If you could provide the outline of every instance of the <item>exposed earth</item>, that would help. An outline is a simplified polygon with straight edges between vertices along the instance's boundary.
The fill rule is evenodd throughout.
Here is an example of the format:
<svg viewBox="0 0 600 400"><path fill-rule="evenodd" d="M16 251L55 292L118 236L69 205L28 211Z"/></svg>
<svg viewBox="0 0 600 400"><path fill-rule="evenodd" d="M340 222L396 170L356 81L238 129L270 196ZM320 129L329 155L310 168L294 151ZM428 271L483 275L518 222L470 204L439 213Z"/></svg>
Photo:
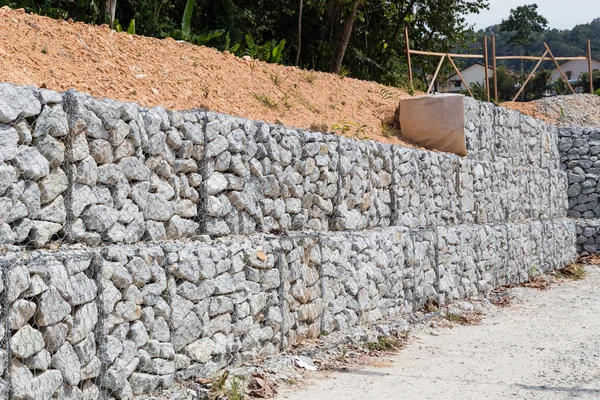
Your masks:
<svg viewBox="0 0 600 400"><path fill-rule="evenodd" d="M588 265L585 279L578 281L566 281L542 291L532 288L517 287L509 290L514 297L510 308L485 307L482 323L474 326L456 326L452 329L424 327L416 331L411 343L394 355L384 358L379 367L357 368L331 374L327 379L319 379L302 389L292 387L281 391L277 399L299 400L370 399L511 399L600 399L600 304L597 300L597 289L600 284L600 268Z"/></svg>
<svg viewBox="0 0 600 400"><path fill-rule="evenodd" d="M96 96L136 102L150 106L160 105L173 109L207 108L232 115L281 124L291 127L306 127L313 125L320 130L329 130L360 138L369 138L388 143L403 143L387 129L382 132L382 121L393 118L399 99L409 97L407 93L399 89L331 74L243 59L206 47L168 39L163 40L111 31L107 25L95 26L56 20L2 7L0 13L0 81L37 86L59 91L74 88Z"/></svg>

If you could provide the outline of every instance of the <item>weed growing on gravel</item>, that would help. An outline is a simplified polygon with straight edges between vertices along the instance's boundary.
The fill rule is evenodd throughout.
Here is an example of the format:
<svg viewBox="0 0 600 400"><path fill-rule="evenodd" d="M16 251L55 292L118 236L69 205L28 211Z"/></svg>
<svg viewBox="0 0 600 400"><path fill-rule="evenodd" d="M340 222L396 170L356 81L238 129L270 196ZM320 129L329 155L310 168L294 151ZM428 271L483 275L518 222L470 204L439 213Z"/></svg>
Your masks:
<svg viewBox="0 0 600 400"><path fill-rule="evenodd" d="M382 88L379 93L383 100L398 100L400 99L400 95L386 88Z"/></svg>
<svg viewBox="0 0 600 400"><path fill-rule="evenodd" d="M372 351L389 351L394 350L400 347L402 343L399 338L391 336L379 336L377 341L373 342L369 342L365 343L365 349Z"/></svg>
<svg viewBox="0 0 600 400"><path fill-rule="evenodd" d="M310 83L314 83L317 79L317 75L315 71L313 70L309 70L311 71L303 71L301 77L305 82Z"/></svg>
<svg viewBox="0 0 600 400"><path fill-rule="evenodd" d="M252 93L252 96L257 100L264 106L271 109L278 109L279 107L277 103L274 99L267 95L263 95L255 93Z"/></svg>
<svg viewBox="0 0 600 400"><path fill-rule="evenodd" d="M572 264L559 270L555 273L556 278L561 279L565 279L580 280L584 278L586 274L586 270L584 269L583 265L579 264Z"/></svg>
<svg viewBox="0 0 600 400"><path fill-rule="evenodd" d="M275 73L273 74L269 74L271 80L274 84L274 85L278 87L281 86L284 80L279 73Z"/></svg>

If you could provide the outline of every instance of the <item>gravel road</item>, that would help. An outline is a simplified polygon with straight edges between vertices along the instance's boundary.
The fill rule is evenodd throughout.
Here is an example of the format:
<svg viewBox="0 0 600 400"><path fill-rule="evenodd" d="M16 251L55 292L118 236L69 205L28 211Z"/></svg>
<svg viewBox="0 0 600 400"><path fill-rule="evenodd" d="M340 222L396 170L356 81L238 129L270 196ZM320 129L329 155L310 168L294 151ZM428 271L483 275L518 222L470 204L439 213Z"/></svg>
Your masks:
<svg viewBox="0 0 600 400"><path fill-rule="evenodd" d="M488 308L481 324L474 326L459 326L439 329L425 328L416 332L410 344L398 353L381 360L382 366L336 373L325 379L318 380L301 389L293 387L283 390L277 399L299 400L376 399L572 399L600 399L600 268L588 265L585 279L578 281L569 281L554 285L545 291L523 288L510 289L514 299L510 308Z"/></svg>

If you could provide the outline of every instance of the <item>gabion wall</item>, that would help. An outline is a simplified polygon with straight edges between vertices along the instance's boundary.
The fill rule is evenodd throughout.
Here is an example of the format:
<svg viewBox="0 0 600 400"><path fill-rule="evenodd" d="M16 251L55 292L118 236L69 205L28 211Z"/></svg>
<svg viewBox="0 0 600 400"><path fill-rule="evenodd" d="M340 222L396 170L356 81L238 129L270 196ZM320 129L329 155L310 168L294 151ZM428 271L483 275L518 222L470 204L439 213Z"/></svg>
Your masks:
<svg viewBox="0 0 600 400"><path fill-rule="evenodd" d="M568 216L577 220L577 250L580 255L600 254L600 132L600 128L582 127L562 127L559 129L560 139L559 147L561 158L561 168L568 173L568 199L569 203Z"/></svg>
<svg viewBox="0 0 600 400"><path fill-rule="evenodd" d="M293 234L283 237L260 234L189 243L179 242L130 246L116 245L98 249L10 253L0 258L2 273L3 347L0 353L0 391L6 399L9 381L13 399L50 398L53 393L59 398L125 398L170 386L174 380L209 375L219 369L275 353L302 340L362 323L367 323L423 307L429 299L440 303L483 293L501 285L526 281L533 271L549 271L572 262L574 255L574 226L568 218L515 224L460 225L421 230L396 227L345 233Z"/></svg>
<svg viewBox="0 0 600 400"><path fill-rule="evenodd" d="M84 243L91 246L189 238L202 233L213 236L309 230L323 232L400 226L423 228L466 223L517 223L533 219L563 217L566 210L566 200L562 190L568 178L559 170L557 128L502 108L465 99L469 158L389 145L312 132L287 130L281 127L204 111L169 112L161 107L146 109L133 104L97 99L72 91L62 95L51 91L1 84L0 97L7 99L0 117L0 243L44 247L51 242Z"/></svg>
<svg viewBox="0 0 600 400"><path fill-rule="evenodd" d="M469 157L404 148L313 132L298 131L200 110L181 112L98 99L72 91L64 94L0 83L0 240L6 251L0 253L0 398L24 399L75 398L128 398L172 385L173 380L209 375L224 367L274 353L320 334L416 310L431 300L441 303L486 292L500 285L525 281L533 271L547 271L567 265L574 257L575 225L567 217L567 174L559 170L557 129L513 112L465 99Z"/></svg>

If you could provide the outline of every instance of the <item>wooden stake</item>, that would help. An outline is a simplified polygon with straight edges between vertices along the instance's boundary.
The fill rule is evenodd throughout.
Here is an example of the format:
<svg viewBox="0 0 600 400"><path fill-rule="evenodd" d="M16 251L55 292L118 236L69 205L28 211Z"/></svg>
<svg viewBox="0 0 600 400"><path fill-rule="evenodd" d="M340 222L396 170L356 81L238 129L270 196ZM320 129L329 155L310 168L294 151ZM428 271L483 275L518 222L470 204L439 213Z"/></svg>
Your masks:
<svg viewBox="0 0 600 400"><path fill-rule="evenodd" d="M497 69L496 49L495 36L496 35L492 35L492 59L493 69L494 91L494 95L495 103L498 103L498 90Z"/></svg>
<svg viewBox="0 0 600 400"><path fill-rule="evenodd" d="M431 82L429 86L426 94L429 94L431 91L434 85L437 78L437 76L440 70L442 65L445 58L445 56L444 54L441 58L436 70L434 74Z"/></svg>
<svg viewBox="0 0 600 400"><path fill-rule="evenodd" d="M575 94L575 92L573 88L569 82L567 76L565 75L550 49L546 42L544 42L544 46L546 47L547 51L554 62L561 75L565 81L567 85L573 94Z"/></svg>
<svg viewBox="0 0 600 400"><path fill-rule="evenodd" d="M457 74L466 88L471 97L473 97L473 95L469 87L466 82L463 78L462 75L452 59L450 55L448 55L448 58L450 62L455 70Z"/></svg>
<svg viewBox="0 0 600 400"><path fill-rule="evenodd" d="M489 71L488 52L487 39L487 35L484 35L484 48L485 70L485 85L487 97L487 102L490 102L490 97L489 76Z"/></svg>
<svg viewBox="0 0 600 400"><path fill-rule="evenodd" d="M440 56L447 55L454 58L464 58L479 59L483 59L484 57L483 55L475 54L467 54L447 53L433 52L417 50L412 50L411 48L410 53L413 54L431 56Z"/></svg>
<svg viewBox="0 0 600 400"><path fill-rule="evenodd" d="M410 56L411 52L409 45L408 27L405 27L405 38L406 52L407 62L409 74L409 81L411 89L412 90L414 90L413 82L413 78L411 66L411 60Z"/></svg>
<svg viewBox="0 0 600 400"><path fill-rule="evenodd" d="M547 54L548 54L548 50L546 50L546 52L540 57L538 62L528 76L526 80L521 86L521 87L518 92L515 96L512 101L515 102L518 98L521 93L522 92L529 81L533 76L535 72L544 60Z"/></svg>
<svg viewBox="0 0 600 400"><path fill-rule="evenodd" d="M594 94L593 81L593 77L592 60L591 45L591 41L588 37L587 42L588 56L589 86L590 90L590 94Z"/></svg>

